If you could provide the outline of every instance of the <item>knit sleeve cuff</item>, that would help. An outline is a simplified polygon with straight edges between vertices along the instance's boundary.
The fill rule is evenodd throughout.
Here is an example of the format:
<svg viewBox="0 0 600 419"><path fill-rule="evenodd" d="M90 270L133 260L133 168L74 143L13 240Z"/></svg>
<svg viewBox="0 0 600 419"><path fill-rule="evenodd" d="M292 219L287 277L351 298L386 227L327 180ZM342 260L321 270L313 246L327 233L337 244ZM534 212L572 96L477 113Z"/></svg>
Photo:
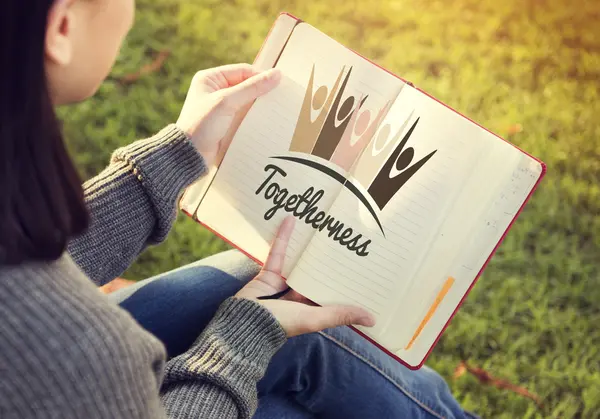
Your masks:
<svg viewBox="0 0 600 419"><path fill-rule="evenodd" d="M279 350L286 340L286 333L271 312L266 308L255 301L241 298L231 297L221 305L210 326L209 330L222 341L227 343L236 354L244 359L248 359L265 370L273 355ZM201 336L197 341L197 345L202 346L209 342Z"/></svg>
<svg viewBox="0 0 600 419"><path fill-rule="evenodd" d="M173 404L173 389L179 388L183 382L193 386L194 381L199 387L208 385L219 389L229 397L236 406L241 417L250 417L257 407L257 383L263 376L272 357L286 341L285 332L270 311L254 301L232 297L226 300L220 307L214 318L189 351L167 362L166 374L162 390ZM185 403L185 400L177 400L177 403Z"/></svg>
<svg viewBox="0 0 600 419"><path fill-rule="evenodd" d="M111 162L124 162L128 165L132 175L136 177L145 190L156 212L158 223L154 238L158 241L164 239L174 218L177 200L182 190L208 171L205 162L184 132L174 125L169 125L153 137L143 140L136 141L128 146L116 150L112 157Z"/></svg>

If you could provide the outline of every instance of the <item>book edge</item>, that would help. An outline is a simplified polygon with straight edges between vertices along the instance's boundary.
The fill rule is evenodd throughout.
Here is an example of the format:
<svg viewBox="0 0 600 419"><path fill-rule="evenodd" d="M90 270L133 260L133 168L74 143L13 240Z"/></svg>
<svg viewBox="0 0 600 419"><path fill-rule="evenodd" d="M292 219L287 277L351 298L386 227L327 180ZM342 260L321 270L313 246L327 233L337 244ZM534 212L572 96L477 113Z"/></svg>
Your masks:
<svg viewBox="0 0 600 419"><path fill-rule="evenodd" d="M547 171L547 166L544 162L532 155L453 108L435 97L394 73L378 64L352 49L341 44L342 46L366 61L383 70L407 84L464 118L493 135L497 138L509 144L527 156L540 164L541 168L540 176L515 215L476 276L436 338L419 364L415 365L410 364L353 326L349 326L353 331L363 337L376 347L411 370L418 370L423 366L452 320L460 308L501 244L529 201L544 177ZM214 234L241 252L254 261L262 266L264 263L245 250L240 247L200 220L194 215L190 214L184 207L182 211ZM286 12L281 12L278 16L278 18L283 15L288 16L296 20L298 24L306 22ZM256 57L261 53L275 25L273 25Z"/></svg>

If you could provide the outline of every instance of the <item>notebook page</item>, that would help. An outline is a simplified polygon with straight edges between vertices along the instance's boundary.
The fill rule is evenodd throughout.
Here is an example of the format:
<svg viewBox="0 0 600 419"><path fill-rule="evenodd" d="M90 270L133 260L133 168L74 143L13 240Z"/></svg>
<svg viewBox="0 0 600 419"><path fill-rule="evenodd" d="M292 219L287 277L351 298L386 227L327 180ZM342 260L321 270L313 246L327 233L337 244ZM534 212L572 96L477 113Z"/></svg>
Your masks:
<svg viewBox="0 0 600 419"><path fill-rule="evenodd" d="M405 86L375 136L358 161L351 182L368 202L373 212L349 188L344 188L330 210L330 214L362 234L370 242L366 256L339 250L325 231L316 233L287 281L297 291L320 304L350 304L363 306L378 318L377 326L364 332L384 344L383 329L403 297L447 214L484 149L479 139L481 131L478 127L411 87ZM392 172L392 177L404 175L407 180L401 185L383 182L379 176L388 161L401 162L399 173ZM397 191L386 201L387 195L380 193L393 189Z"/></svg>
<svg viewBox="0 0 600 419"><path fill-rule="evenodd" d="M467 184L440 230L440 240L436 241L437 246L431 249L428 258L440 260L439 254L447 255L446 263L435 264L425 261L424 268L417 276L414 288L407 294L400 311L396 314L394 335L398 336L397 354L412 365L418 365L426 355L488 258L542 174L541 164L509 144L488 133L486 152L476 170L477 177ZM452 283L435 309L431 310L432 304L449 277ZM426 318L426 324L421 325Z"/></svg>
<svg viewBox="0 0 600 419"><path fill-rule="evenodd" d="M268 252L270 242L278 226L286 215L292 213L300 219L291 240L283 275L287 275L313 234L321 213L327 210L340 190L347 174L342 164L332 162L331 144L340 141L357 108L377 116L398 94L404 83L343 47L338 43L307 24L298 24L277 63L283 74L283 80L278 88L256 101L241 124L220 168L197 213L198 219L258 259L263 261ZM363 117L361 124L368 129L370 121ZM273 209L280 197L285 206ZM314 211L308 215L301 215L309 211L311 204Z"/></svg>

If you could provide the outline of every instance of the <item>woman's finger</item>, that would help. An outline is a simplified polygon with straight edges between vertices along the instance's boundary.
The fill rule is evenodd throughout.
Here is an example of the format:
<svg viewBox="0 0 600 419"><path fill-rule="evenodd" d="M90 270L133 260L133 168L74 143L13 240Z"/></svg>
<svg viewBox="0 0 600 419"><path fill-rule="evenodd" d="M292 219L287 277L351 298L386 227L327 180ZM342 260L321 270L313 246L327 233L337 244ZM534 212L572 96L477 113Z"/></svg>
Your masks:
<svg viewBox="0 0 600 419"><path fill-rule="evenodd" d="M268 256L263 267L263 271L271 272L277 275L281 275L285 259L288 244L294 228L295 223L295 219L293 216L289 216L284 219L281 225L280 225L275 238L273 242Z"/></svg>
<svg viewBox="0 0 600 419"><path fill-rule="evenodd" d="M234 86L229 88L224 91L224 102L229 108L237 110L250 103L259 97L269 92L278 85L281 79L281 72L277 69L272 69L253 76L242 82Z"/></svg>
<svg viewBox="0 0 600 419"><path fill-rule="evenodd" d="M215 91L228 88L239 84L252 77L262 73L250 64L241 63L239 64L232 64L204 70L198 72L195 77L197 83L204 84L210 83L210 91Z"/></svg>
<svg viewBox="0 0 600 419"><path fill-rule="evenodd" d="M375 318L366 310L360 307L337 305L338 306L314 307L310 308L311 314L308 318L309 324L309 328L308 332L314 332L330 328L347 325L360 325L370 327L375 326Z"/></svg>

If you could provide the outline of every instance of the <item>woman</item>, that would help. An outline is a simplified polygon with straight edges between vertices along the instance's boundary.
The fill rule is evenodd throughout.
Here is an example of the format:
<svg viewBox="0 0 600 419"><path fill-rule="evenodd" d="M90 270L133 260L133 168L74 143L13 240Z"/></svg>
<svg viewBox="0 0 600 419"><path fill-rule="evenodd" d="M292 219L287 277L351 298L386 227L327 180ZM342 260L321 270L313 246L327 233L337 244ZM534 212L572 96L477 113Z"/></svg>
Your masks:
<svg viewBox="0 0 600 419"><path fill-rule="evenodd" d="M348 324L373 325L372 316L357 307L318 308L303 304L300 296L290 293L281 299L260 299L286 289L279 274L294 220L284 220L263 270L237 253L229 252L143 282L106 299L93 284L102 285L123 272L147 245L164 240L174 219L177 198L184 188L205 172L239 108L273 89L281 76L275 71L258 73L249 65L226 66L196 74L178 121L151 138L137 142L114 152L109 167L82 187L66 152L53 106L80 101L92 95L109 72L124 37L133 22L133 0L4 0L0 23L0 52L3 66L0 81L0 355L0 418L172 418L299 417L466 417L439 376L427 368L413 373L386 357L344 327L308 334L330 327ZM171 358L166 361L165 345Z"/></svg>

